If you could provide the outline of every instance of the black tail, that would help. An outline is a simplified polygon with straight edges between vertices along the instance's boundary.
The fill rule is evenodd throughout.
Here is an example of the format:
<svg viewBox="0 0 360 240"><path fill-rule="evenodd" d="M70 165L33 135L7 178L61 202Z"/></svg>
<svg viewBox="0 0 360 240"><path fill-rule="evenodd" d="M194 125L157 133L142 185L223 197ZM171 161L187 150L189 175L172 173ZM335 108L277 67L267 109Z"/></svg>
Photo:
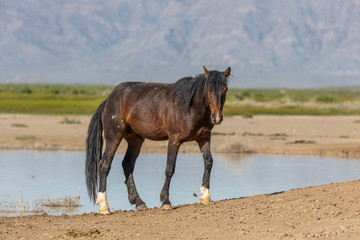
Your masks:
<svg viewBox="0 0 360 240"><path fill-rule="evenodd" d="M98 164L101 158L102 154L103 139L102 134L103 127L102 126L101 113L105 103L105 100L97 109L95 113L92 117L89 126L88 131L88 135L86 141L86 159L85 168L86 182L88 194L91 200L95 203L96 201L96 194L98 187Z"/></svg>

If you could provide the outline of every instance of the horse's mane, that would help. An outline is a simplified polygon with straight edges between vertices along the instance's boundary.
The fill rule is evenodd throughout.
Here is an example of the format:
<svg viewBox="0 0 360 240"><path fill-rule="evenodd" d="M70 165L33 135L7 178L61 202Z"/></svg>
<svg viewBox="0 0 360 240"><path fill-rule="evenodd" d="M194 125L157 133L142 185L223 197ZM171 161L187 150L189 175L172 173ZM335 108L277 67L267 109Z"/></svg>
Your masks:
<svg viewBox="0 0 360 240"><path fill-rule="evenodd" d="M212 92L218 89L222 86L227 85L227 80L220 72L216 71L211 71L210 76L206 79L204 74L200 74L195 77L185 77L180 79L173 84L171 84L170 90L170 94L175 96L175 102L181 113L185 113L189 111L192 106L194 98L199 95L204 93L205 87L208 87Z"/></svg>

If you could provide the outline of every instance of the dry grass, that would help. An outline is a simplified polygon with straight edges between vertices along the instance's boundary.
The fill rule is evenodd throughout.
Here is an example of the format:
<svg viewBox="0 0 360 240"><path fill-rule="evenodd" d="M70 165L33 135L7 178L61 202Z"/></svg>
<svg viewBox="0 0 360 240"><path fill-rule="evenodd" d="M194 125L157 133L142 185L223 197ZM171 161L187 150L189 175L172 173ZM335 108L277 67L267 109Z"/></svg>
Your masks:
<svg viewBox="0 0 360 240"><path fill-rule="evenodd" d="M6 196L6 199L0 202L0 216L22 216L34 214L52 214L56 215L65 213L66 214L73 214L78 212L80 207L81 207L80 202L80 189L77 196L66 196L63 198L43 198L35 200L31 205L29 201L24 200L22 196L20 196L14 201L9 200L9 196Z"/></svg>
<svg viewBox="0 0 360 240"><path fill-rule="evenodd" d="M6 195L6 200L0 202L0 216L16 216L20 215L21 216L26 215L30 210L30 206L29 202L24 200L21 195L17 197L18 198L14 201L10 201L8 200L9 196L7 195Z"/></svg>

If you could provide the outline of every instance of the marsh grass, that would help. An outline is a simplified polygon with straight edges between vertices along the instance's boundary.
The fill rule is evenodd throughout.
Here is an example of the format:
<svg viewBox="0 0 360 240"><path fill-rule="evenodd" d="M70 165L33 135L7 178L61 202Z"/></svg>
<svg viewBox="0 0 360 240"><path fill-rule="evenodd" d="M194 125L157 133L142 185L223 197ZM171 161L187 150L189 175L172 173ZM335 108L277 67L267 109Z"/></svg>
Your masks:
<svg viewBox="0 0 360 240"><path fill-rule="evenodd" d="M22 216L34 214L44 214L42 213L51 214L63 214L61 213L69 214L73 214L77 212L81 206L80 201L80 189L77 196L67 196L59 198L44 198L38 199L31 203L23 199L23 198L20 194L15 201L10 201L9 196L5 196L5 200L0 202L0 216Z"/></svg>
<svg viewBox="0 0 360 240"><path fill-rule="evenodd" d="M40 213L42 212L50 214L57 214L61 213L72 214L77 212L81 206L80 203L80 194L77 196L66 196L62 198L45 198L39 199L34 201L31 213Z"/></svg>
<svg viewBox="0 0 360 240"><path fill-rule="evenodd" d="M0 203L0 216L16 216L20 215L22 216L27 214L30 210L30 205L28 201L25 201L21 195L18 196L15 201L11 201L9 200L9 196L7 195L5 200L2 200Z"/></svg>

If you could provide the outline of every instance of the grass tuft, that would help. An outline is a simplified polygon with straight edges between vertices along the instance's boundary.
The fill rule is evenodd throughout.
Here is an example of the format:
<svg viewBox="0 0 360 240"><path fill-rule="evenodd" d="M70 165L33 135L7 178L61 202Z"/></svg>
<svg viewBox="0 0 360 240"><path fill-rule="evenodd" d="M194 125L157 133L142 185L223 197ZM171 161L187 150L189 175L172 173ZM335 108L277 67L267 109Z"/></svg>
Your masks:
<svg viewBox="0 0 360 240"><path fill-rule="evenodd" d="M29 201L25 201L22 196L17 197L16 201L12 201L8 199L0 202L0 216L23 216L33 214L41 214L45 213L50 214L63 214L61 213L69 214L73 214L77 212L81 206L80 201L80 189L77 196L66 196L62 198L43 198L35 200L31 205Z"/></svg>
<svg viewBox="0 0 360 240"><path fill-rule="evenodd" d="M20 136L16 137L16 140L25 141L30 141L41 140L35 136L31 135L23 135L25 136Z"/></svg>
<svg viewBox="0 0 360 240"><path fill-rule="evenodd" d="M76 119L77 118L73 118L71 119L67 117L65 117L63 121L59 122L61 124L81 124L81 121Z"/></svg>
<svg viewBox="0 0 360 240"><path fill-rule="evenodd" d="M14 127L23 128L27 128L28 126L24 124L19 123L15 123L10 126Z"/></svg>
<svg viewBox="0 0 360 240"><path fill-rule="evenodd" d="M263 136L263 134L261 133L257 133L247 132L247 131L243 133L242 136Z"/></svg>

